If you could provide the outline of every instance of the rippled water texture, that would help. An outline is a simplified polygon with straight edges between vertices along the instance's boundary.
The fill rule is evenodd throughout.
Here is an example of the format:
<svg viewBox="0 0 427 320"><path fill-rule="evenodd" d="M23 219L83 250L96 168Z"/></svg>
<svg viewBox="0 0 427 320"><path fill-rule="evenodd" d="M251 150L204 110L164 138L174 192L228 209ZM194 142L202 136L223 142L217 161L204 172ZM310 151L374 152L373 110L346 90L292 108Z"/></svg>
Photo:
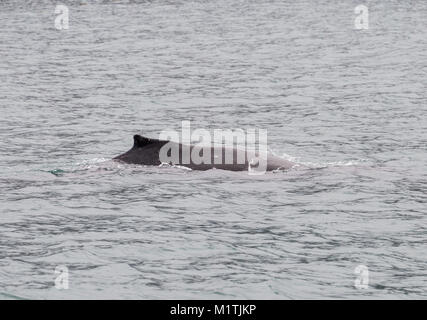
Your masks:
<svg viewBox="0 0 427 320"><path fill-rule="evenodd" d="M70 18L69 29L60 31L54 27L56 1L0 1L0 299L151 298L257 298L265 299L310 298L427 298L426 182L427 108L427 1L364 1L369 10L369 30L354 30L355 8L360 1L129 1L67 2ZM180 129L182 120L189 120L194 128L267 128L270 148L274 153L307 165L307 169L253 176L243 172L208 171L195 172L177 168L141 167L115 163L109 159L129 149L135 132L156 138L163 129ZM369 268L369 289L355 289L355 269L359 264ZM69 290L54 288L56 266L69 267Z"/></svg>

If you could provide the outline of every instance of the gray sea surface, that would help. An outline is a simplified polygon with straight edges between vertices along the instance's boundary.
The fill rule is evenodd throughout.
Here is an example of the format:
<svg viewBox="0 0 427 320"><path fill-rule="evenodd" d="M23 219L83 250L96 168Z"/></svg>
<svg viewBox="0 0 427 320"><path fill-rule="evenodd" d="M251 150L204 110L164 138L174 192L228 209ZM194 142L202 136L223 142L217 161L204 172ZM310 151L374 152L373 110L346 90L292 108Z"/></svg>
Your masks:
<svg viewBox="0 0 427 320"><path fill-rule="evenodd" d="M215 1L63 1L69 9L69 30L55 29L55 1L32 1L0 0L0 299L325 299L427 299L427 1L352 1L219 0ZM134 133L156 138L163 129L180 130L182 120L189 120L194 128L215 129L259 128L268 130L269 150L306 168L255 176L242 172L215 170L200 172L171 167L148 167L115 163L111 158L130 149ZM369 8L369 30L355 30L355 7L362 3ZM69 289L58 289L55 285L57 266L68 267ZM358 277L354 269L362 264L369 270L366 289L357 289Z"/></svg>

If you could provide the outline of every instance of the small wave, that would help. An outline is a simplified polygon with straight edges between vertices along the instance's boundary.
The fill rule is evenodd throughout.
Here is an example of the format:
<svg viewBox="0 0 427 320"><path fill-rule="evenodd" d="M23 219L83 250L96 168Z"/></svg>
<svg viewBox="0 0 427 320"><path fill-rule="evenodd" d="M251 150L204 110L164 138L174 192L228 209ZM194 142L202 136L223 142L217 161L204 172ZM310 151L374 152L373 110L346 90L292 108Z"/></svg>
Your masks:
<svg viewBox="0 0 427 320"><path fill-rule="evenodd" d="M44 170L39 171L47 172L58 177L60 177L70 173L89 172L100 171L119 171L126 168L135 167L135 165L131 165L125 164L105 158L93 158L69 164L59 168ZM319 169L331 167L340 167L355 166L367 161L367 159L341 161L325 162L326 163L317 162L301 161L300 157L295 157L288 154L283 154L280 156L272 152L272 154L286 160L293 162L295 164L292 168L284 169L280 168L272 171L273 173L284 172L288 172L289 170L310 169ZM192 169L182 165L174 165L166 163L161 163L157 168L172 168L187 171L193 171ZM146 167L137 165L137 167Z"/></svg>
<svg viewBox="0 0 427 320"><path fill-rule="evenodd" d="M318 169L332 167L339 167L356 166L369 161L368 159L358 159L346 160L327 162L316 162L304 161L299 157L297 157L284 153L280 155L271 150L269 150L272 154L295 164L292 168L293 169L304 168L302 167L309 168Z"/></svg>
<svg viewBox="0 0 427 320"><path fill-rule="evenodd" d="M102 158L92 158L94 159L84 160L75 164L78 166L82 165L84 166L88 166L99 165L101 163L107 162L111 160L112 159Z"/></svg>
<svg viewBox="0 0 427 320"><path fill-rule="evenodd" d="M3 292L0 292L0 300L27 300L27 298L22 297L7 293Z"/></svg>
<svg viewBox="0 0 427 320"><path fill-rule="evenodd" d="M301 161L295 162L303 166L314 169L319 169L333 167L344 167L355 166L359 165L368 161L367 159L355 159L351 160L341 161L323 162L325 163L319 162L315 162Z"/></svg>
<svg viewBox="0 0 427 320"><path fill-rule="evenodd" d="M188 171L193 171L192 169L184 166L178 165L173 165L166 163L162 163L157 167L162 168L175 168L182 169Z"/></svg>
<svg viewBox="0 0 427 320"><path fill-rule="evenodd" d="M50 170L46 171L56 176L62 176L65 172L66 174L66 171L62 169L52 169L54 170ZM44 171L43 169L42 171Z"/></svg>
<svg viewBox="0 0 427 320"><path fill-rule="evenodd" d="M115 170L120 169L124 166L118 162L111 161L111 159L101 158L94 158L69 164L65 164L62 168L48 169L49 170L44 169L40 170L42 171L50 173L58 177L62 176L68 173L85 172L89 171L108 170Z"/></svg>

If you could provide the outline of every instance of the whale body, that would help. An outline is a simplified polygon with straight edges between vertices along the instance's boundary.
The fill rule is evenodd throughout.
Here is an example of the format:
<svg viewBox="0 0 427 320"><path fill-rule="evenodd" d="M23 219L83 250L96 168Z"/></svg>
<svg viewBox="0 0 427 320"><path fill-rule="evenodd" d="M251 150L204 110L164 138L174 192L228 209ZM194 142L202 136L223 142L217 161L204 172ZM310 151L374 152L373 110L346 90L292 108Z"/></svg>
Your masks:
<svg viewBox="0 0 427 320"><path fill-rule="evenodd" d="M280 169L291 169L296 164L268 153L265 157L260 157L259 153L246 151L236 148L229 148L222 146L204 147L182 144L166 140L161 140L144 137L140 135L134 135L133 139L134 143L132 148L126 152L112 159L130 164L149 165L158 166L164 163L182 166L195 170L201 170L218 169L236 171L246 171L254 167L253 162L254 159L260 159L264 164L265 171L270 171ZM169 161L161 161L162 157L161 151L162 147L170 149L175 148L178 156ZM187 152L191 154L197 153L202 156L205 151L207 156L207 161L201 161L192 157L184 161L182 156ZM230 158L232 154L232 161L224 161L227 157L227 153ZM219 157L223 161L218 161Z"/></svg>

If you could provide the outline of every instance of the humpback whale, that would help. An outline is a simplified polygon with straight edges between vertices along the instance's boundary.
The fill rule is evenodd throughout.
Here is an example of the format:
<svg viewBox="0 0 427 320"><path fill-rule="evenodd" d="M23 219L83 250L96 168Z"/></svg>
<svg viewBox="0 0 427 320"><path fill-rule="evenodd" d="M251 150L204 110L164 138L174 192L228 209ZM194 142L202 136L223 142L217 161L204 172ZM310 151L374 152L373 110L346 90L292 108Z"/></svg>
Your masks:
<svg viewBox="0 0 427 320"><path fill-rule="evenodd" d="M144 137L140 135L134 135L133 140L134 140L133 147L126 152L112 159L130 164L149 165L158 166L164 163L182 166L195 170L201 170L218 169L236 171L245 171L253 169L261 168L265 171L270 171L280 169L289 169L294 166L294 163L268 153L263 156L254 151L247 151L236 148L228 148L224 146L211 146L203 147L195 145L187 145L166 140L161 140ZM192 156L185 157L187 153Z"/></svg>

